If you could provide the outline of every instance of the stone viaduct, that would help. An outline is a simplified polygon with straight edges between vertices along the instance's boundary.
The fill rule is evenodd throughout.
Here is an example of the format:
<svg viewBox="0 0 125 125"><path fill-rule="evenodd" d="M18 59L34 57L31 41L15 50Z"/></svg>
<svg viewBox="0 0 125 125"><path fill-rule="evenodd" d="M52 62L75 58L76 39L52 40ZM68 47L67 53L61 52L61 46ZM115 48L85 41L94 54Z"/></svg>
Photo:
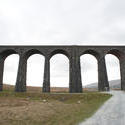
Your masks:
<svg viewBox="0 0 125 125"><path fill-rule="evenodd" d="M69 82L69 92L72 93L81 93L82 91L81 73L80 60L80 56L84 54L91 54L96 57L98 64L98 90L101 91L105 91L106 87L107 88L109 89L109 85L107 75L105 60L105 55L108 54L112 54L118 57L120 63L121 83L121 90L125 90L125 46L0 46L0 91L4 90L3 89L3 75L4 61L6 58L8 56L12 54L18 54L19 56L19 63L18 70L17 79L15 87L15 91L18 92L25 92L26 90L26 80L27 60L31 55L36 54L42 54L45 58L44 73L43 90L41 91L46 92L50 92L50 59L53 55L58 54L63 54L67 56L69 60L69 71L70 75Z"/></svg>

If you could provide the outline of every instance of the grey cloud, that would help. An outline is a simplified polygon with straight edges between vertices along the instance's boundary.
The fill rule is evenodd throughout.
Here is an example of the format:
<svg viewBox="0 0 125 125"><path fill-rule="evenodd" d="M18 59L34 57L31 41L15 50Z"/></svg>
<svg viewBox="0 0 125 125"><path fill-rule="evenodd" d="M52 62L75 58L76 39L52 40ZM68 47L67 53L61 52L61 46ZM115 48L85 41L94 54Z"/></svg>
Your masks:
<svg viewBox="0 0 125 125"><path fill-rule="evenodd" d="M124 5L124 1L122 0L117 1L109 0L98 1L98 0L93 1L91 0L86 1L78 0L73 0L71 3L71 0L67 1L63 0L57 1L58 0L49 1L51 0L43 1L39 1L41 0L36 1L32 0L22 1L16 0L18 1L12 0L11 2L8 0L3 1L5 2L1 2L1 6L0 13L2 15L0 19L1 35L0 43L3 44L39 44L37 45L44 44L78 44L102 44L124 44L125 39L123 34L125 33L125 28L119 29L120 27L124 26L124 23L120 24L125 20L124 14L125 12ZM122 25L117 27L116 23Z"/></svg>

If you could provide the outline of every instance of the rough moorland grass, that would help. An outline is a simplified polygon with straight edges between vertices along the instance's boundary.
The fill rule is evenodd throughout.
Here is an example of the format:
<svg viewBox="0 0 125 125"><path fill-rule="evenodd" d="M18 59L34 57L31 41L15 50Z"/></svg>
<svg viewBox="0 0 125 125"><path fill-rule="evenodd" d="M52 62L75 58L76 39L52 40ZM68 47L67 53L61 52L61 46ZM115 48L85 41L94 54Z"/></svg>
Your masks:
<svg viewBox="0 0 125 125"><path fill-rule="evenodd" d="M57 93L46 94L40 93L16 93L10 90L6 90L0 93L0 103L0 109L1 115L0 120L0 124L7 125L74 125L84 120L92 115L105 101L111 97L111 95L102 93L94 92L84 92L83 94L79 94ZM7 102L15 103L15 105L13 105ZM24 100L21 103L20 100ZM43 100L47 100L44 103ZM25 104L20 104L25 102L26 106ZM3 104L4 102L8 104Z"/></svg>

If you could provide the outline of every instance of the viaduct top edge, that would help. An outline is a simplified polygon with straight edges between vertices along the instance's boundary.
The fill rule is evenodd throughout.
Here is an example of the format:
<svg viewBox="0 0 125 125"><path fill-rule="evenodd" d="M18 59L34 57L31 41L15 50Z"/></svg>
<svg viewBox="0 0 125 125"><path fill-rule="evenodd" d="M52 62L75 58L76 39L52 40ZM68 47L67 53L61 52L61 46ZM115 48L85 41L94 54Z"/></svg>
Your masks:
<svg viewBox="0 0 125 125"><path fill-rule="evenodd" d="M125 45L0 45L0 47L125 47Z"/></svg>

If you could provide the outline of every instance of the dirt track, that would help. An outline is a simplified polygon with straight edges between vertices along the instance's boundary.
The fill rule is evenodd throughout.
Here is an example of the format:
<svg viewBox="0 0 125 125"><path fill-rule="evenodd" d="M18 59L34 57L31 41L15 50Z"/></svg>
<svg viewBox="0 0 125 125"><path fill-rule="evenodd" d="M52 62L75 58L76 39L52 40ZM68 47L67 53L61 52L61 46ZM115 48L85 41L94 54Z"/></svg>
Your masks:
<svg viewBox="0 0 125 125"><path fill-rule="evenodd" d="M112 91L108 92L111 93L113 95L112 98L111 98L96 112L92 117L88 119L84 122L79 124L80 125L125 125L125 92L121 91Z"/></svg>

